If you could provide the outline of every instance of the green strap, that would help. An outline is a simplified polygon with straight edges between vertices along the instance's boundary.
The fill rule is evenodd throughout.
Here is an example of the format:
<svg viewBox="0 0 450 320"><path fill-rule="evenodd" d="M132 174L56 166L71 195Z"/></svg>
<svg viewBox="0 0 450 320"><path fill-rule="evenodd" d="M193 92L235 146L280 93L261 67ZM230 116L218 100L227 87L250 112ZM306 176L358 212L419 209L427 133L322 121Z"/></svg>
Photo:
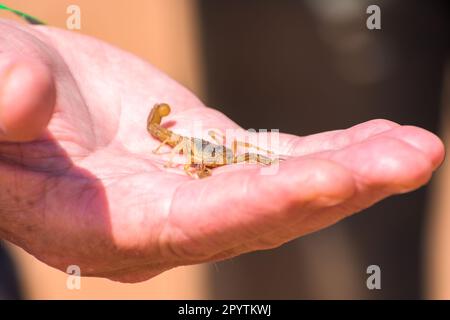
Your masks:
<svg viewBox="0 0 450 320"><path fill-rule="evenodd" d="M37 25L41 25L45 24L45 23L36 18L32 16L17 10L10 8L5 5L0 3L0 10L4 10L9 11L21 17L31 24Z"/></svg>

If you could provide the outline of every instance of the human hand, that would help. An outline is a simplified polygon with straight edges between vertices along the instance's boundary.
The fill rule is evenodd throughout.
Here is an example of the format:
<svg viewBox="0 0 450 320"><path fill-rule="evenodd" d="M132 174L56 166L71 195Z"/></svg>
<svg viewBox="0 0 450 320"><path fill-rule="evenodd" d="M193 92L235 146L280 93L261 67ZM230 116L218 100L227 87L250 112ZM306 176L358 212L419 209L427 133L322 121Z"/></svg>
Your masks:
<svg viewBox="0 0 450 320"><path fill-rule="evenodd" d="M281 134L278 152L291 155L290 159L279 164L278 172L273 175L260 175L260 167L236 165L215 169L212 176L201 180L167 171L152 151L159 143L146 132L146 116L154 103L167 102L172 106L171 121L175 132L191 125L193 121L201 121L205 127L223 129L237 128L236 124L217 111L205 107L195 96L144 61L92 38L49 27L33 27L0 20L0 237L16 244L47 264L64 271L70 265L79 265L82 275L103 277L126 282L142 281L177 266L225 259L251 251L272 248L303 235L326 227L391 195L411 191L425 184L444 158L443 145L436 136L418 127L401 126L386 120L374 120L343 130L302 137Z"/></svg>

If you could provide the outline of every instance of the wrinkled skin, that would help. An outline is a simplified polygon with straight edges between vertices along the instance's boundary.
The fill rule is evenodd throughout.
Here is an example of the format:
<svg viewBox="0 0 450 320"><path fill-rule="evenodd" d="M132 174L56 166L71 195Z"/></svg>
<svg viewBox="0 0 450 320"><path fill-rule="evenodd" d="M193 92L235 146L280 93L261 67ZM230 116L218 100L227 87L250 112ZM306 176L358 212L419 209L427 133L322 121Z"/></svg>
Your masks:
<svg viewBox="0 0 450 320"><path fill-rule="evenodd" d="M172 105L172 113L167 119L173 122L172 131L185 127L195 120L202 121L203 125L218 129L237 128L236 124L219 112L204 106L195 96L144 61L95 39L49 27L32 27L0 19L0 237L14 243L47 264L65 271L68 265L79 264L83 275L103 277L124 282L142 281L176 266L221 260L256 250L273 248L293 239L328 226L391 195L411 191L427 183L444 158L443 145L436 136L420 128L400 125L386 120L373 120L348 129L301 137L282 135L278 152L292 155L290 159L281 163L276 175L261 175L259 166L237 165L214 169L212 177L200 180L165 170L152 151L159 143L146 132L146 116L155 102L166 102Z"/></svg>

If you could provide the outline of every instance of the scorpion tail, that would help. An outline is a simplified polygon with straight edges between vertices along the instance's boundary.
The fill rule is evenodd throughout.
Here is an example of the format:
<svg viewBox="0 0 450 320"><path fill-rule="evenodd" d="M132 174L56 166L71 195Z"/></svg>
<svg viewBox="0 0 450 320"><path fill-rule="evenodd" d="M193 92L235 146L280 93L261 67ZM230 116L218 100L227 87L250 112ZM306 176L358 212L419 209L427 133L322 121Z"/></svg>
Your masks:
<svg viewBox="0 0 450 320"><path fill-rule="evenodd" d="M148 127L152 124L160 124L163 117L167 116L170 112L171 110L169 105L165 103L161 103L159 104L155 104L153 108L150 113L147 121Z"/></svg>

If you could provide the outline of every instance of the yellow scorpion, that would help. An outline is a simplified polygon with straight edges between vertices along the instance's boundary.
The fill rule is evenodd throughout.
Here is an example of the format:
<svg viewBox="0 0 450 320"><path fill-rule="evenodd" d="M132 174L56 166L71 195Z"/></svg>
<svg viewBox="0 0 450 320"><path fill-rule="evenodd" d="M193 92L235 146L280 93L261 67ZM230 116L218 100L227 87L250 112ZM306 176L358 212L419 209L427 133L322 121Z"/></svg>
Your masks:
<svg viewBox="0 0 450 320"><path fill-rule="evenodd" d="M210 131L209 134L218 144L214 144L206 140L192 137L187 137L179 135L161 126L162 117L168 116L171 110L169 105L165 103L160 103L154 105L147 119L147 131L155 138L162 142L153 152L157 153L162 146L167 145L173 148L168 162L166 166L172 166L172 160L175 155L181 152L188 157L188 161L184 166L184 171L191 177L205 178L211 175L211 169L226 165L247 162L252 158L258 163L265 165L270 165L277 161L263 155L252 153L245 153L237 156L237 147L240 146L264 151L271 155L273 152L260 148L249 143L237 141L235 138L231 149L224 146L226 139L222 136L223 143L216 138L217 133Z"/></svg>

